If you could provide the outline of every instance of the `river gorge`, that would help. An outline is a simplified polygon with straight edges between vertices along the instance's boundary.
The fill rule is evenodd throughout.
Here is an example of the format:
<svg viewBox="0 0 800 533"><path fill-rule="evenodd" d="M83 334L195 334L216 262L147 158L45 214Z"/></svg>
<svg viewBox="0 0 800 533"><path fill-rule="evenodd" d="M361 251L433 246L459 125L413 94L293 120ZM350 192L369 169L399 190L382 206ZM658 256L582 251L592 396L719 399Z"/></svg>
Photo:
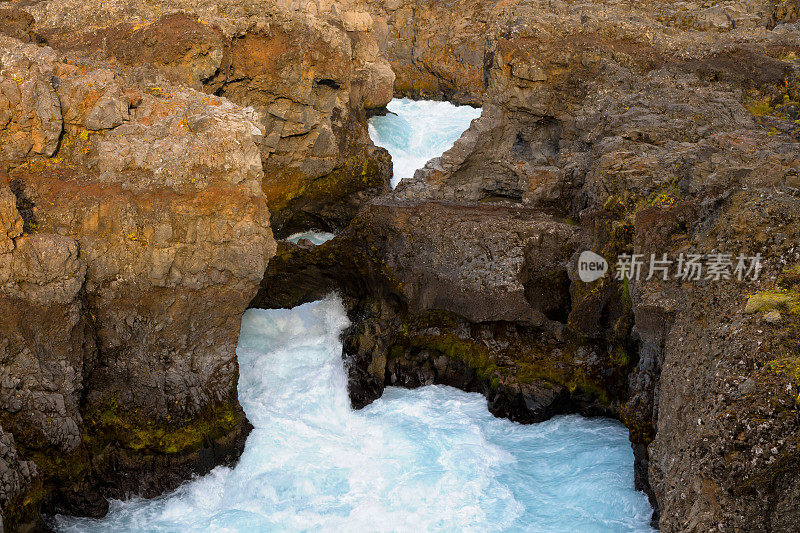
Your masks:
<svg viewBox="0 0 800 533"><path fill-rule="evenodd" d="M797 0L449 0L84 0L14 0L0 5L0 513L3 530L386 530L758 532L800 531L800 5Z"/></svg>
<svg viewBox="0 0 800 533"><path fill-rule="evenodd" d="M528 427L494 417L487 411L485 397L437 384L416 389L388 388L370 405L356 412L350 408L340 335L349 323L343 303L333 296L289 310L248 310L243 317L237 352L240 370L239 399L253 428L238 465L219 469L154 500L113 501L107 517L99 521L57 516L57 530L67 532L116 531L136 532L312 530L405 531L650 531L652 510L645 495L634 488L633 457L624 426L612 420L562 416ZM387 106L390 116L371 119L372 140L390 150L396 183L450 148L480 110L438 102L395 100ZM305 239L319 246L336 236L313 230L288 237L290 243Z"/></svg>
<svg viewBox="0 0 800 533"><path fill-rule="evenodd" d="M239 396L253 428L240 462L233 468L219 468L159 499L113 502L107 517L100 521L58 518L58 530L68 532L118 531L135 532L315 530L404 531L650 531L651 510L646 496L633 489L632 455L624 426L612 421L565 416L527 427L491 416L481 395L437 385L412 390L388 387L381 398L360 411L351 410L338 337L348 321L341 303L333 298L287 310L250 310L244 316L238 350L240 369Z"/></svg>

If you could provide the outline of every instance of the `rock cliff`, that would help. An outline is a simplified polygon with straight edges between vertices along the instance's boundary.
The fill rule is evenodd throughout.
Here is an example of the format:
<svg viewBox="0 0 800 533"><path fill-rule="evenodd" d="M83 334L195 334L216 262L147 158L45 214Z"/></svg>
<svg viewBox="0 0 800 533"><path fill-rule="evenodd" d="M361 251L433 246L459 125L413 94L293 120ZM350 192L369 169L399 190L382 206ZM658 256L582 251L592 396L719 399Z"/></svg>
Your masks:
<svg viewBox="0 0 800 533"><path fill-rule="evenodd" d="M24 2L0 10L0 329L0 505L10 528L35 524L40 511L103 515L107 496L156 495L194 474L236 459L249 428L236 399L236 344L241 313L248 305L286 307L340 290L353 320L343 342L354 406L373 401L387 385L448 384L484 393L493 414L532 423L566 411L613 416L627 424L636 457L636 485L648 493L663 531L790 531L800 529L798 461L800 288L798 143L800 12L795 1L658 2L523 0L285 2L216 0L145 2ZM388 194L389 160L367 137L366 120L394 95L432 97L483 106L483 114L449 151ZM665 278L613 279L619 254L712 256L721 253L763 258L757 279ZM316 248L272 240L295 231L312 228L341 231L336 239ZM588 284L578 276L578 256L590 249L611 263L609 275Z"/></svg>
<svg viewBox="0 0 800 533"><path fill-rule="evenodd" d="M264 136L260 148L264 171L262 188L267 197L275 233L283 237L295 231L313 228L337 231L346 225L363 202L387 190L390 171L386 152L373 146L366 132L366 112L386 105L392 97L394 73L379 51L370 14L360 11L321 13L287 9L268 1L244 3L232 1L104 2L102 9L72 0L39 3L27 9L36 18L35 30L42 41L71 55L112 61L138 71L155 70L173 82L227 98L241 106L252 106L258 113Z"/></svg>
<svg viewBox="0 0 800 533"><path fill-rule="evenodd" d="M272 235L313 228L337 230L346 226L363 203L388 189L390 166L388 153L371 145L365 118L392 98L394 73L378 48L371 16L362 10L320 10L265 2L113 2L100 5L68 1L7 5L0 12L0 219L3 230L0 246L0 358L2 362L0 405L4 447L2 509L10 529L37 524L39 512L103 515L107 497L156 496L191 476L237 459L249 429L236 395L238 371L235 352L241 314L253 297L276 246Z"/></svg>
<svg viewBox="0 0 800 533"><path fill-rule="evenodd" d="M628 426L636 458L637 485L651 496L656 522L664 531L790 531L798 528L797 485L798 386L796 246L800 214L797 123L798 14L793 4L761 1L700 4L688 2L525 2L434 4L423 2L374 2L369 7L397 77L396 92L483 104L483 114L451 149L387 196L370 204L340 237L314 250L285 247L281 261L301 287L276 296L284 302L310 299L335 286L350 296L353 325L345 341L354 406L364 405L379 395L384 385L442 383L484 392L494 413L531 422L565 411L616 415ZM650 276L646 264L641 279L613 280L619 254L711 257L731 253L729 278L676 279ZM590 284L578 278L578 255L588 249L606 257L612 271ZM736 279L736 257L762 257L759 279ZM287 270L276 264L262 285L262 296L273 276L285 280Z"/></svg>
<svg viewBox="0 0 800 533"><path fill-rule="evenodd" d="M107 505L103 497L120 497L132 493L155 496L191 475L237 457L249 427L238 403L236 389L238 370L235 353L240 317L249 302L275 249L266 202L261 189L263 174L259 148L264 136L257 115L222 98L166 85L140 84L115 71L63 59L50 49L4 37L1 44L0 101L3 111L3 177L0 200L3 239L0 243L0 285L2 376L0 395L2 428L15 436L6 445L10 496L39 468L38 488L11 511L16 521L34 520L40 500L49 511L102 515ZM14 444L25 459L34 461L14 464Z"/></svg>

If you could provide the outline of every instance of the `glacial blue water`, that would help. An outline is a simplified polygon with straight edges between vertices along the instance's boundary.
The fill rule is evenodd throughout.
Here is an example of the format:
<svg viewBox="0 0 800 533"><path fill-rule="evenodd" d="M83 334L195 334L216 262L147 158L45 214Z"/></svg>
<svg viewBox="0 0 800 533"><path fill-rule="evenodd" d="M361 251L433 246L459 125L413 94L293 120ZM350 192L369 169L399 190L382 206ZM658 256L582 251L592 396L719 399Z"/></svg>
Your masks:
<svg viewBox="0 0 800 533"><path fill-rule="evenodd" d="M403 179L413 177L415 171L424 166L427 161L440 155L452 147L455 142L469 126L472 120L480 116L482 109L468 106L456 106L448 102L420 101L405 99L394 99L387 105L390 115L372 117L369 122L369 134L375 145L386 148L392 157L394 173L391 184L393 189Z"/></svg>
<svg viewBox="0 0 800 533"><path fill-rule="evenodd" d="M312 231L301 232L290 235L286 240L295 243L302 239L309 239L313 244L318 245L325 243L335 237L333 233L311 230Z"/></svg>
<svg viewBox="0 0 800 533"><path fill-rule="evenodd" d="M383 532L462 531L597 532L649 531L650 507L646 497L633 489L632 455L624 427L615 421L564 416L536 425L524 426L490 416L483 396L437 385L413 390L387 388L383 397L361 411L350 410L339 335L348 322L339 299L330 298L288 310L250 310L243 316L237 353L240 364L239 399L255 428L249 436L243 456L234 468L220 467L155 500L113 501L107 518L96 520L57 517L61 531L90 532L253 532L268 531Z"/></svg>

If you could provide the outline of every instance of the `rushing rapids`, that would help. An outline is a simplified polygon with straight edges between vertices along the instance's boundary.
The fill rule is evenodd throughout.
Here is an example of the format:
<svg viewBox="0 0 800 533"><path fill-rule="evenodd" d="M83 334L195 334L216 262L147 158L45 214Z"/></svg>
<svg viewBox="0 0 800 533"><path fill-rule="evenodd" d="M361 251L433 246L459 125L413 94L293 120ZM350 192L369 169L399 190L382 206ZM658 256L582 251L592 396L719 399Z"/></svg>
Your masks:
<svg viewBox="0 0 800 533"><path fill-rule="evenodd" d="M649 531L650 507L645 496L633 489L632 456L625 428L615 421L567 416L527 427L491 416L481 395L433 385L414 390L388 388L382 398L359 412L349 408L339 335L348 322L340 300L332 298L287 310L250 310L244 315L237 354L240 362L239 395L254 428L239 464L234 469L221 467L157 500L113 501L108 516L102 520L57 518L60 531L270 531L274 530L375 531Z"/></svg>
<svg viewBox="0 0 800 533"><path fill-rule="evenodd" d="M441 154L452 147L454 143L469 126L472 120L480 116L482 109L468 106L456 106L448 102L402 99L394 99L387 106L388 114L371 118L369 126L370 135L374 143L388 150L392 158L394 174L392 180L393 188L403 179L412 177L416 169L423 167L427 161Z"/></svg>

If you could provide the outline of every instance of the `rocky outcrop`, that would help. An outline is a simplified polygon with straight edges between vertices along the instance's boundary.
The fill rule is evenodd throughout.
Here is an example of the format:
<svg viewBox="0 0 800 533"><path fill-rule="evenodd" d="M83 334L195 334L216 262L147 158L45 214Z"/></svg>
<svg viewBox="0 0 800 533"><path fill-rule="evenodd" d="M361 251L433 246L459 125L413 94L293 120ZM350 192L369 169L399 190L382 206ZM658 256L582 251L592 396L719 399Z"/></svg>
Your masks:
<svg viewBox="0 0 800 533"><path fill-rule="evenodd" d="M43 476L38 496L22 498L35 508L41 502L47 511L102 515L108 505L102 497L155 496L192 476L238 458L249 428L236 396L238 369L235 354L240 317L254 293L275 250L262 183L260 146L264 137L258 114L221 98L163 84L140 84L107 68L92 68L62 59L52 50L6 38L1 42L0 107L4 110L3 147L4 184L0 190L0 284L2 379L0 402L3 429L12 433L23 458L34 462ZM5 511L19 517L18 507Z"/></svg>
<svg viewBox="0 0 800 533"><path fill-rule="evenodd" d="M573 272L567 329L598 340L623 332L638 349L629 354L637 369L630 374L628 403L617 413L629 427L637 456L638 482L661 512L660 525L665 531L729 529L792 530L798 518L786 502L794 496L796 479L784 465L794 464L797 415L791 373L774 369L787 363L786 343L766 334L763 324L744 314L748 291L773 290L782 267L796 260L786 235L794 234L790 212L797 212L797 145L791 113L796 66L789 51L797 47L797 34L757 30L768 10L752 5L741 13L740 31L703 41L675 30L679 23L666 19L660 24L643 11L636 23L648 24L662 39L644 38L610 6L583 6L565 12L533 15L521 6L516 13L526 24L505 20L494 41L484 112L453 149L398 188L397 196L524 205L551 215L580 221L577 251L588 248L606 256L613 268L618 253L664 254L699 253L763 254L766 266L759 286L742 282L661 283L651 280L618 284L608 279L584 285ZM629 294L631 303L618 320L607 320L611 306ZM791 328L792 314L782 316L776 329ZM690 38L696 47L690 54L676 52ZM693 29L717 27L699 16ZM745 224L751 208L759 212ZM547 22L556 14L560 25Z"/></svg>
<svg viewBox="0 0 800 533"><path fill-rule="evenodd" d="M490 59L487 35L493 19L502 8L493 2L479 2L468 0L452 2L390 0L366 3L373 17L375 29L384 52L396 75L395 92L400 95L418 98L445 98L459 104L481 105L486 87L484 65Z"/></svg>
<svg viewBox="0 0 800 533"><path fill-rule="evenodd" d="M539 326L547 322L547 315L562 307L568 296L568 280L565 270L559 284L555 280L559 277L536 267L549 261L556 272L568 259L567 251L575 232L574 227L523 208L475 204L407 201L374 201L355 224L365 233L373 232L380 236L386 275L390 276L412 314L428 309L437 309L454 313L472 322L501 321Z"/></svg>
<svg viewBox="0 0 800 533"><path fill-rule="evenodd" d="M690 232L687 238L692 249L711 254L724 247L752 256L760 253L766 258L758 284L742 284L738 279L702 282L690 287L686 284L651 281L633 287L637 317L636 324L645 347L635 379L642 379L653 365L660 370L653 402L655 438L649 447L649 480L661 510L662 529L712 529L719 521L740 529L789 531L797 528L800 519L794 502L798 488L796 469L799 420L797 413L796 347L791 339L799 321L789 305L757 311L747 302L776 289L787 292L787 302L793 286L784 274L798 261L796 243L781 237L779 233L798 234L798 198L784 189L769 194L739 191L715 211L715 218L705 231ZM645 251L659 241L648 237L649 245L641 244L641 234L654 226L662 231L669 225L658 212L659 221L643 216L637 225L636 250ZM655 331L651 324L658 324L661 331Z"/></svg>
<svg viewBox="0 0 800 533"><path fill-rule="evenodd" d="M797 530L796 496L797 368L796 220L798 211L797 52L800 41L791 4L754 1L709 6L683 2L625 4L540 2L466 3L460 7L380 2L370 6L402 94L443 96L461 102L483 102L483 113L451 150L399 186L391 196L372 203L341 236L316 250L288 252L286 264L299 257L317 270L297 269L319 282L293 291L296 298L337 286L351 297L352 326L344 342L351 367L351 397L357 407L376 397L387 383L411 386L441 382L485 393L494 413L530 422L564 411L612 414L627 424L636 457L637 486L651 495L656 521L664 531ZM664 280L656 276L627 281L612 279L618 254L711 256L722 252L732 254L731 279ZM612 271L594 283L581 282L577 272L578 255L587 249L606 257ZM524 229L545 219L550 228L562 228L543 249L516 254L530 244ZM764 259L760 278L740 280L732 274L738 255ZM446 47L452 29L468 28L459 32L452 51ZM465 79L464 92L456 95L451 80ZM329 260L341 250L356 263ZM343 269L359 272L359 280L342 275ZM370 244L360 248L351 231ZM515 214L498 227L503 212ZM442 9L433 17L414 16Z"/></svg>
<svg viewBox="0 0 800 533"><path fill-rule="evenodd" d="M625 379L631 363L619 338L587 341L565 327L570 298L569 262L579 228L526 207L400 199L395 195L371 202L343 234L317 248L281 243L276 261L270 265L254 305L258 307L286 307L321 297L335 289L345 297L353 323L344 338L344 351L350 376L349 389L353 406L362 407L381 395L385 385L413 386L440 383L486 394L491 412L522 422L542 421L559 412L581 412L588 415L616 413L627 389Z"/></svg>
<svg viewBox="0 0 800 533"><path fill-rule="evenodd" d="M366 132L366 112L386 105L392 97L393 72L379 50L369 13L358 11L311 13L281 8L273 2L263 1L246 5L231 1L136 3L104 3L102 10L69 0L36 5L28 9L37 19L36 31L51 46L80 57L90 56L110 60L141 71L156 71L172 80L256 109L264 134L260 145L264 174L262 185L272 216L272 226L281 237L299 230L317 228L335 231L342 229L364 202L388 189L390 169L386 152L373 146Z"/></svg>
<svg viewBox="0 0 800 533"><path fill-rule="evenodd" d="M0 506L5 509L10 507L19 510L25 509L24 502L20 502L31 483L39 475L33 462L20 460L15 444L13 435L0 429ZM31 516L19 515L10 517L11 524L21 523L30 520ZM0 526L4 525L0 519ZM33 515L35 516L35 509Z"/></svg>
<svg viewBox="0 0 800 533"><path fill-rule="evenodd" d="M70 451L81 443L80 402L85 374L95 360L92 332L84 315L84 308L79 295L86 277L86 261L79 257L77 241L69 237L51 234L23 234L23 222L16 208L16 198L6 186L0 192L3 210L4 231L8 237L5 242L0 278L3 282L1 304L4 319L2 324L3 378L0 399L4 427L24 442L41 442L63 451Z"/></svg>
<svg viewBox="0 0 800 533"><path fill-rule="evenodd" d="M344 294L353 323L343 339L354 406L366 405L388 385L448 384L485 393L492 413L531 423L565 411L616 416L628 426L636 457L637 486L649 492L662 530L797 530L798 333L798 159L797 10L794 2L568 2L532 0L505 2L352 2L281 6L268 2L104 2L102 9L70 0L56 0L3 10L0 30L30 44L3 37L0 78L0 223L0 333L3 502L7 519L33 521L40 501L51 511L101 515L106 496L155 495L190 475L235 458L249 429L236 400L235 345L241 312L248 305L286 307L338 290ZM366 116L390 100L394 69L396 94L447 98L460 103L483 104L483 114L450 150L386 196L389 160L366 136ZM760 279L612 279L583 282L577 272L579 254L590 249L614 265L619 254L762 254ZM279 237L303 228L342 230L340 236L319 248L281 243L275 259L270 223Z"/></svg>

